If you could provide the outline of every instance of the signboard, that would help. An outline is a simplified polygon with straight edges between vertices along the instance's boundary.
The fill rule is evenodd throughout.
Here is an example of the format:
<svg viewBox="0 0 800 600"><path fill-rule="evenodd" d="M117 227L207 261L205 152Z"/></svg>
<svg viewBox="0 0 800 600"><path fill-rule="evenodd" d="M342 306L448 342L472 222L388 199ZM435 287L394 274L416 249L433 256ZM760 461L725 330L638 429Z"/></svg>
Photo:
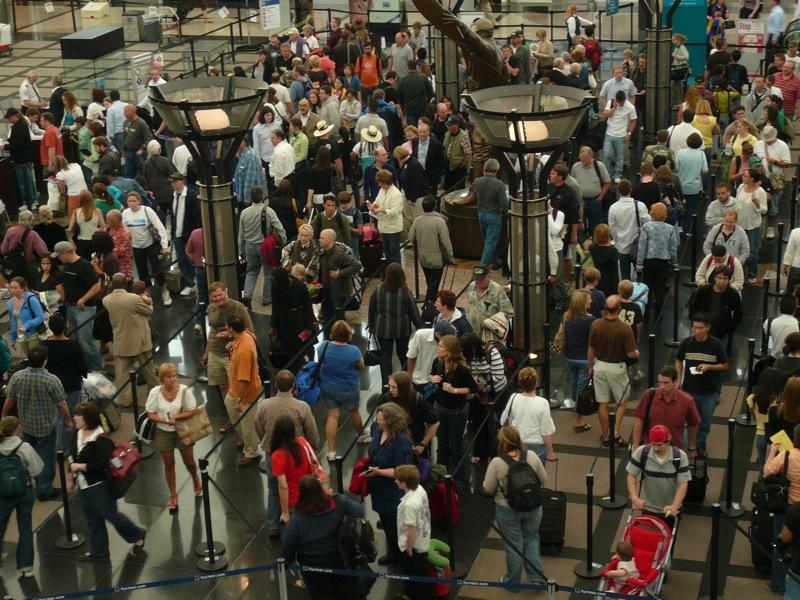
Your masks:
<svg viewBox="0 0 800 600"><path fill-rule="evenodd" d="M260 21L262 29L267 30L278 29L281 25L280 4L279 0L260 0Z"/></svg>
<svg viewBox="0 0 800 600"><path fill-rule="evenodd" d="M402 9L400 0L373 0L369 10L369 21L372 23L400 23L402 19Z"/></svg>
<svg viewBox="0 0 800 600"><path fill-rule="evenodd" d="M50 13L54 12L55 8L54 7L53 2L45 2L44 5L44 9L46 13Z"/></svg>
<svg viewBox="0 0 800 600"><path fill-rule="evenodd" d="M765 52L764 48L766 41L766 22L762 20L738 19L736 21L737 46L743 55L739 63L745 67L751 77L759 71L760 61L764 58Z"/></svg>
<svg viewBox="0 0 800 600"><path fill-rule="evenodd" d="M223 20L227 18L229 14L229 10L224 6L222 6L217 12L217 13L222 20L223 18Z"/></svg>
<svg viewBox="0 0 800 600"><path fill-rule="evenodd" d="M609 17L615 15L619 13L619 0L607 0L606 13Z"/></svg>
<svg viewBox="0 0 800 600"><path fill-rule="evenodd" d="M131 88L134 93L134 97L137 105L143 102L148 96L148 90L149 72L154 62L153 53L149 52L136 55L129 60L129 65L131 80Z"/></svg>

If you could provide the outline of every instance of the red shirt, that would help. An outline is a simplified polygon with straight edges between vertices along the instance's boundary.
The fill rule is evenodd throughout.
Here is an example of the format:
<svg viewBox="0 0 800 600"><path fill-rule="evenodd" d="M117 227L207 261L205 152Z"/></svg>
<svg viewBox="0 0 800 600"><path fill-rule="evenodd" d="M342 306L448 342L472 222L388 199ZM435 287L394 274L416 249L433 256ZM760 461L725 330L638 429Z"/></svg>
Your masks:
<svg viewBox="0 0 800 600"><path fill-rule="evenodd" d="M297 464L289 451L283 448L275 451L271 455L271 463L272 473L276 478L282 475L286 477L288 488L289 507L293 508L296 504L299 498L299 481L302 476L313 473L313 468L309 461L303 446L309 443L303 438L298 436L297 441L299 447L301 462Z"/></svg>
<svg viewBox="0 0 800 600"><path fill-rule="evenodd" d="M794 72L789 78L785 77L782 71L774 74L775 80L774 86L780 89L782 93L784 108L784 112L787 117L793 117L795 113L798 96L800 93L800 80Z"/></svg>
<svg viewBox="0 0 800 600"><path fill-rule="evenodd" d="M58 128L54 126L51 126L46 129L40 144L40 160L42 165L46 167L49 165L49 154L48 149L52 147L55 148L55 156L64 156L63 143Z"/></svg>
<svg viewBox="0 0 800 600"><path fill-rule="evenodd" d="M663 393L660 389L656 389L654 395L649 389L643 395L635 411L635 417L643 421L647 421L646 426L647 430L642 430L641 444L649 443L648 436L649 429L656 425L663 425L667 427L672 435L671 444L682 449L684 429L686 425L693 427L700 425L701 419L693 398L687 393L678 389L674 391L671 400L666 400ZM652 397L652 405L649 411L649 417L644 419Z"/></svg>

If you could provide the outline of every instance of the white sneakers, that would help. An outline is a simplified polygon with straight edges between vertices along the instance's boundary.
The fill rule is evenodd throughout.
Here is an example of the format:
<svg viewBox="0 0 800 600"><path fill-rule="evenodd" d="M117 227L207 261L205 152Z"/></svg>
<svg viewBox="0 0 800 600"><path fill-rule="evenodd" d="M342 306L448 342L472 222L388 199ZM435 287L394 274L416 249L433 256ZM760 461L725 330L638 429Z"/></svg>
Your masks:
<svg viewBox="0 0 800 600"><path fill-rule="evenodd" d="M170 306L171 306L172 302L173 302L169 290L165 289L162 292L162 303L165 307Z"/></svg>
<svg viewBox="0 0 800 600"><path fill-rule="evenodd" d="M201 325L196 323L193 328L194 333L197 335L202 335L202 329Z"/></svg>
<svg viewBox="0 0 800 600"><path fill-rule="evenodd" d="M775 230L772 226L767 228L766 239L770 240L775 238Z"/></svg>
<svg viewBox="0 0 800 600"><path fill-rule="evenodd" d="M183 297L187 297L189 296L196 291L196 286L185 286L180 292L180 296Z"/></svg>

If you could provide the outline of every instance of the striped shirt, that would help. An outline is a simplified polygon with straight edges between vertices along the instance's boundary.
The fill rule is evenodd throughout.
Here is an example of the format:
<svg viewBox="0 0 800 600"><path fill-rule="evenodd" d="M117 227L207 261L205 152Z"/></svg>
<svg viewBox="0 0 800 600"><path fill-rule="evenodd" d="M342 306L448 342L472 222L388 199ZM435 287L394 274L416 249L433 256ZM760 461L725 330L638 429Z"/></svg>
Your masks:
<svg viewBox="0 0 800 600"><path fill-rule="evenodd" d="M67 400L62 384L58 378L44 369L29 367L14 374L9 381L6 392L7 397L16 399L20 421L24 432L29 435L39 438L45 437L53 431L58 419L57 405Z"/></svg>
<svg viewBox="0 0 800 600"><path fill-rule="evenodd" d="M477 383L480 390L491 390L495 394L500 392L505 386L507 382L505 371L505 367L502 356L497 348L491 347L488 352L488 361L486 354L480 357L476 357L471 360L469 364L470 371Z"/></svg>
<svg viewBox="0 0 800 600"><path fill-rule="evenodd" d="M369 329L377 338L392 339L408 338L412 331L412 323L417 327L421 326L421 319L414 299L409 289L405 287L393 292L386 290L385 286L381 285L374 292L370 298L368 316Z"/></svg>
<svg viewBox="0 0 800 600"><path fill-rule="evenodd" d="M776 73L774 86L781 90L784 107L784 114L788 117L792 118L796 111L796 106L798 98L798 94L800 94L800 79L797 75L793 73L787 78L782 71Z"/></svg>

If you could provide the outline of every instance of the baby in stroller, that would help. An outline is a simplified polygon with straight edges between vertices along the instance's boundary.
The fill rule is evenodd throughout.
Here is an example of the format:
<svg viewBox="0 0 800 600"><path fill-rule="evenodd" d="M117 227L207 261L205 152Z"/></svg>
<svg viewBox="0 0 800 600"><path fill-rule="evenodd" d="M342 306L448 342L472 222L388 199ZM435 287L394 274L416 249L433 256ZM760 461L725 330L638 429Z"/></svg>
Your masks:
<svg viewBox="0 0 800 600"><path fill-rule="evenodd" d="M616 591L622 589L629 579L638 577L639 573L634 560L633 552L633 548L630 542L624 541L617 542L616 552L611 561L600 573L609 580L607 588L607 591Z"/></svg>

